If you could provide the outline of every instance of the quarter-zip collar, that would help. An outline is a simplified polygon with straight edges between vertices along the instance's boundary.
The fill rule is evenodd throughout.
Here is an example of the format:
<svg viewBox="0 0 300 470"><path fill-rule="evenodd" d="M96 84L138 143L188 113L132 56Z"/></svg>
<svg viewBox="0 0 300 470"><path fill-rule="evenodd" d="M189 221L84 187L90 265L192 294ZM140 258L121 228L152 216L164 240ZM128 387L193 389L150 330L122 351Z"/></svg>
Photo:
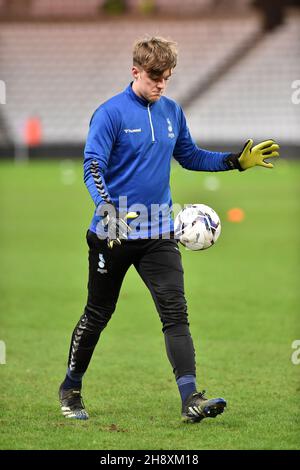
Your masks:
<svg viewBox="0 0 300 470"><path fill-rule="evenodd" d="M148 111L149 121L151 129L152 143L156 142L155 141L155 137L153 125L152 120L150 107L150 103L148 103L147 110Z"/></svg>
<svg viewBox="0 0 300 470"><path fill-rule="evenodd" d="M127 87L125 91L131 98L134 101L142 106L147 109L148 116L149 120L149 124L151 129L151 138L153 144L156 141L155 136L154 129L151 114L151 108L157 103L153 103L145 99L140 97L134 92L132 88L132 84L133 82L132 81L128 87Z"/></svg>
<svg viewBox="0 0 300 470"><path fill-rule="evenodd" d="M157 103L155 102L150 102L144 98L140 97L133 91L132 86L133 82L131 82L125 91L133 100L134 101L140 104L144 107L147 108L148 106L151 107Z"/></svg>

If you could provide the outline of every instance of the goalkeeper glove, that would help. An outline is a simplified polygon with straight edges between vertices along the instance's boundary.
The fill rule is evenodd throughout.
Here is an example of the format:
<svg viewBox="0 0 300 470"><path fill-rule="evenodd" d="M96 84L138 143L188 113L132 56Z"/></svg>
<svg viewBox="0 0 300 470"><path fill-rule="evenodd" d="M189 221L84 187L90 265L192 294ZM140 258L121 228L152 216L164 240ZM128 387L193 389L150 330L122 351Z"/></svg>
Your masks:
<svg viewBox="0 0 300 470"><path fill-rule="evenodd" d="M116 245L121 245L121 239L128 239L128 234L131 230L130 226L124 221L130 219L132 220L138 217L138 212L129 212L122 218L114 205L109 203L105 205L111 207L102 218L102 224L105 228L107 232L107 241L108 247L112 249Z"/></svg>
<svg viewBox="0 0 300 470"><path fill-rule="evenodd" d="M265 159L270 158L279 157L279 145L272 140L263 141L252 148L253 140L249 139L244 146L244 147L238 158L238 160L242 170L248 169L257 165L262 166L266 168L274 168L272 163L265 162Z"/></svg>

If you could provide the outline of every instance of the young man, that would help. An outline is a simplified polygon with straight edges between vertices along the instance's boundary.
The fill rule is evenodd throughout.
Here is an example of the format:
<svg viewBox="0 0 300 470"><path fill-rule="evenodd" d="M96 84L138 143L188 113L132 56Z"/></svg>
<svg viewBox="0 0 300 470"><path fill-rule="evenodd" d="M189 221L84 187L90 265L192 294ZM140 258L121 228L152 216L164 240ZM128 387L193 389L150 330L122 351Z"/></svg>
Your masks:
<svg viewBox="0 0 300 470"><path fill-rule="evenodd" d="M101 105L92 116L85 149L84 170L84 181L97 208L86 236L89 249L89 272L88 297L84 312L74 330L70 347L67 374L59 389L59 398L63 415L68 418L89 419L81 395L82 378L87 368L100 335L115 309L123 279L129 267L133 264L151 293L162 323L167 355L172 367L182 400L182 420L189 422L198 422L207 417L214 417L223 412L227 402L222 398L207 399L196 387L195 352L190 332L183 283L183 274L180 251L174 238L171 214L172 203L169 184L171 161L172 156L186 169L198 171L223 171L237 169L241 171L257 165L271 168L273 164L265 162L265 158L278 156L278 145L271 140L263 142L252 148L253 141L249 140L240 154L210 152L197 147L190 135L182 109L176 102L162 96L177 61L176 44L158 36L136 42L133 52L132 83L122 92Z"/></svg>

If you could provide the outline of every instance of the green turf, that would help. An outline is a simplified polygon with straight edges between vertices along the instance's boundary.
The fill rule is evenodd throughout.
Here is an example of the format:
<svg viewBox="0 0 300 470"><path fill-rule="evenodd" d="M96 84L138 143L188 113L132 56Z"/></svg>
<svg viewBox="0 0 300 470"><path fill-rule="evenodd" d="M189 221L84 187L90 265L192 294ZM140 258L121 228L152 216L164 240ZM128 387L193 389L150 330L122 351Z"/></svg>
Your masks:
<svg viewBox="0 0 300 470"><path fill-rule="evenodd" d="M150 295L134 270L130 270L124 283L117 309L97 348L85 380L84 396L91 419L87 422L68 421L60 415L57 398L57 388L64 375L70 335L85 303L87 274L85 234L94 207L83 184L80 162L75 162L68 173L68 164L41 162L24 165L0 163L1 254L0 339L5 341L7 349L6 365L0 365L0 449L300 449L299 423L300 366L291 363L292 341L300 338L299 321L299 191L300 164L281 161L273 172L260 168L243 173L231 172L215 175L221 187L215 191L206 190L205 182L208 174L189 172L177 166L172 171L173 201L180 203L203 202L216 209L222 220L222 234L217 244L207 251L194 253L182 250L190 322L197 356L199 390L206 387L208 396L224 396L228 401L228 410L222 416L194 425L181 424L179 395L165 352L161 326ZM244 209L247 218L240 225L226 221L226 210L237 206Z"/></svg>

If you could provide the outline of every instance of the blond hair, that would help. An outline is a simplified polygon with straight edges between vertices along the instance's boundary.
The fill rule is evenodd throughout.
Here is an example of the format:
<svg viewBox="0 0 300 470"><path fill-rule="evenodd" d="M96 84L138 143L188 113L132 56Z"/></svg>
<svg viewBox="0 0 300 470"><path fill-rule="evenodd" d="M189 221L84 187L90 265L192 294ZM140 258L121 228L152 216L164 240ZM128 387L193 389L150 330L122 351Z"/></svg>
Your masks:
<svg viewBox="0 0 300 470"><path fill-rule="evenodd" d="M177 63L177 44L170 40L160 37L146 37L146 38L137 40L134 45L133 52L133 65L143 69L152 76L155 77L161 76L166 70L173 69Z"/></svg>

